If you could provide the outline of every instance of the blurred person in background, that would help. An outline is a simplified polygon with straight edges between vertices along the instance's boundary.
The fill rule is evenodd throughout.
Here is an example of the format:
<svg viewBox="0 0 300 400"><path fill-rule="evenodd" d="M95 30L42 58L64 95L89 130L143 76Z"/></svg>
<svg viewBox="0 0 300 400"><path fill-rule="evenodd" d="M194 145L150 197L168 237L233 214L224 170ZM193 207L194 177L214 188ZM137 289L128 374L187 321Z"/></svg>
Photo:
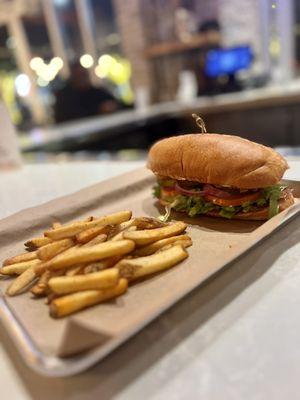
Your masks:
<svg viewBox="0 0 300 400"><path fill-rule="evenodd" d="M205 44L201 49L194 52L193 59L194 66L193 69L195 72L198 84L198 95L213 95L223 93L228 93L242 90L236 79L235 74L226 74L216 77L210 77L206 72L206 62L208 53L213 50L221 50L222 48L221 41L222 43L222 33L220 25L217 20L208 20L199 25L198 31L205 39Z"/></svg>
<svg viewBox="0 0 300 400"><path fill-rule="evenodd" d="M59 90L55 93L55 98L54 115L56 123L57 123L99 115L105 115L119 110L123 108L123 104L118 100L106 89L102 87L98 88L93 87L90 82L88 72L78 63L71 64L71 74L69 79L63 88Z"/></svg>

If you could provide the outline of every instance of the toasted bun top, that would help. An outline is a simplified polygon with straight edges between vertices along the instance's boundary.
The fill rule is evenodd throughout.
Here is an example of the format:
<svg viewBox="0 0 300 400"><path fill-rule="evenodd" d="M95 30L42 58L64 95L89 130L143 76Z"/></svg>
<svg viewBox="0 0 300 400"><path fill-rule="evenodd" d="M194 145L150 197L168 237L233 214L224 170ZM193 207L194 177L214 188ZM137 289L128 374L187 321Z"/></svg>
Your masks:
<svg viewBox="0 0 300 400"><path fill-rule="evenodd" d="M217 185L227 185L243 189L249 189L260 188L273 185L279 182L288 167L286 160L279 154L271 148L250 141L237 136L233 136L220 134L188 134L169 138L159 141L152 146L149 152L148 161L147 165L155 174L168 177L179 180L186 180Z"/></svg>

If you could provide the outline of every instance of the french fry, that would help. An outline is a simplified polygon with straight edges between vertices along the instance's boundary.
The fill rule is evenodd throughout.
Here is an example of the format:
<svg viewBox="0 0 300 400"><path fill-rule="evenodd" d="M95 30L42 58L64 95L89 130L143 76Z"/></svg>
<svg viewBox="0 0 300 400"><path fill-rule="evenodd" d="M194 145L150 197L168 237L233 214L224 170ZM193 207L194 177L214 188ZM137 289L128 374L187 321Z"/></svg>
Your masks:
<svg viewBox="0 0 300 400"><path fill-rule="evenodd" d="M30 268L41 264L41 261L37 259L33 259L35 260L31 260L13 264L5 266L0 269L0 274L5 275L20 275L25 271Z"/></svg>
<svg viewBox="0 0 300 400"><path fill-rule="evenodd" d="M35 251L31 251L33 252L29 252L23 253L5 260L2 265L5 266L22 262L24 262L32 260L37 259L37 252Z"/></svg>
<svg viewBox="0 0 300 400"><path fill-rule="evenodd" d="M117 285L119 278L119 271L113 268L107 270L85 275L70 276L54 277L49 280L48 285L52 292L61 295L77 292L85 290L96 290L108 288Z"/></svg>
<svg viewBox="0 0 300 400"><path fill-rule="evenodd" d="M45 300L45 304L47 305L51 304L51 302L55 299L59 297L59 296L51 292L52 293L47 294L47 298Z"/></svg>
<svg viewBox="0 0 300 400"><path fill-rule="evenodd" d="M159 227L162 227L166 225L166 223L161 222L153 218L147 217L141 217L137 218L131 219L128 221L126 221L118 225L117 224L109 235L108 240L120 240L121 234L122 232L127 231L131 231L145 229L151 229ZM117 236L117 239L114 238Z"/></svg>
<svg viewBox="0 0 300 400"><path fill-rule="evenodd" d="M113 268L119 269L120 276L129 280L130 281L138 279L142 277L162 271L171 267L177 264L189 256L185 249L180 245L176 245L167 250L154 254L149 256L132 259L124 259L118 262Z"/></svg>
<svg viewBox="0 0 300 400"><path fill-rule="evenodd" d="M82 264L75 266L67 269L65 275L69 277L73 277L74 276L82 273L85 267L85 264Z"/></svg>
<svg viewBox="0 0 300 400"><path fill-rule="evenodd" d="M34 238L30 240L25 243L25 247L31 250L35 250L52 242L53 241L49 238L45 237L37 237L39 238Z"/></svg>
<svg viewBox="0 0 300 400"><path fill-rule="evenodd" d="M113 241L123 240L124 236L123 237L125 231L126 232L130 232L138 230L136 226L131 226L122 231L118 233L114 236L112 236L110 240Z"/></svg>
<svg viewBox="0 0 300 400"><path fill-rule="evenodd" d="M68 239L64 239L56 241L42 247L37 251L37 255L40 260L46 261L61 253L70 248L75 244L74 240L67 238Z"/></svg>
<svg viewBox="0 0 300 400"><path fill-rule="evenodd" d="M137 228L139 230L147 229L151 229L163 227L167 225L167 224L154 218L148 217L139 217L134 219L134 224Z"/></svg>
<svg viewBox="0 0 300 400"><path fill-rule="evenodd" d="M126 239L133 240L137 246L143 246L165 238L179 234L185 230L187 226L184 222L175 222L164 227L144 230L133 232L124 232L123 238Z"/></svg>
<svg viewBox="0 0 300 400"><path fill-rule="evenodd" d="M52 229L56 229L62 225L60 222L56 221L52 223Z"/></svg>
<svg viewBox="0 0 300 400"><path fill-rule="evenodd" d="M120 279L117 285L113 287L105 289L97 290L88 290L71 294L61 297L55 299L51 302L50 307L50 315L55 318L60 318L93 305L97 304L116 297L122 295L127 289L128 284L126 279Z"/></svg>
<svg viewBox="0 0 300 400"><path fill-rule="evenodd" d="M86 274L96 272L109 268L113 267L122 257L120 256L113 256L100 261L96 262L86 265L83 272Z"/></svg>
<svg viewBox="0 0 300 400"><path fill-rule="evenodd" d="M174 246L179 245L183 247L184 248L190 247L192 244L191 238L190 240L178 240L172 243L168 244L164 246L160 249L157 251L160 252L169 249Z"/></svg>
<svg viewBox="0 0 300 400"><path fill-rule="evenodd" d="M36 276L34 267L32 266L17 277L7 289L6 293L8 294L6 295L13 296L19 294L24 291L25 288L35 280Z"/></svg>
<svg viewBox="0 0 300 400"><path fill-rule="evenodd" d="M35 267L35 271L36 275L41 276L48 268L49 263L61 256L64 255L64 256L68 254L74 250L82 246L79 244L75 244L75 245L58 254L51 259L46 261L42 261L40 264Z"/></svg>
<svg viewBox="0 0 300 400"><path fill-rule="evenodd" d="M81 232L76 235L76 241L80 243L84 244L90 241L96 237L101 234L107 234L109 227L107 226L101 226L97 227L93 227L88 229Z"/></svg>
<svg viewBox="0 0 300 400"><path fill-rule="evenodd" d="M93 239L86 243L81 246L84 247L88 247L93 246L97 244L105 242L107 239L107 235L105 234L100 234Z"/></svg>
<svg viewBox="0 0 300 400"><path fill-rule="evenodd" d="M173 266L188 257L185 248L193 244L189 235L183 234L187 226L184 222L164 223L154 218L146 217L131 218L131 211L121 211L117 213L96 218L92 217L65 224L55 221L51 224L52 228L46 231L43 237L36 237L26 242L25 247L32 252L17 255L4 261L0 273L4 275L19 275L7 289L7 295L13 296L30 289L32 294L37 297L46 296L46 304L50 304L50 315L59 318L88 307L123 294L127 289L128 281L133 281L164 270Z"/></svg>
<svg viewBox="0 0 300 400"><path fill-rule="evenodd" d="M121 255L126 254L130 252L134 249L134 242L129 240L122 240L114 242L106 242L102 243L89 247L83 248L85 247L72 248L61 254L57 256L40 266L37 266L36 273L42 273L46 269L58 269L70 267L74 265L96 261L109 257L117 255Z"/></svg>
<svg viewBox="0 0 300 400"><path fill-rule="evenodd" d="M131 227L134 226L135 222L135 219L130 219L126 221L116 225L112 226L112 228L113 228L109 234L109 239L119 233L125 230L126 230Z"/></svg>
<svg viewBox="0 0 300 400"><path fill-rule="evenodd" d="M72 237L85 230L95 227L118 224L125 221L129 220L131 217L131 211L122 211L117 213L101 217L89 222L75 222L58 228L54 230L49 230L44 233L45 236L54 240L62 239L65 238Z"/></svg>
<svg viewBox="0 0 300 400"><path fill-rule="evenodd" d="M51 277L53 274L53 272L49 270L46 270L41 276L36 284L30 290L33 295L34 293L34 296L39 297L45 296L47 294L48 286L48 282Z"/></svg>
<svg viewBox="0 0 300 400"><path fill-rule="evenodd" d="M166 245L173 244L179 241L185 241L191 244L188 245L192 245L192 241L188 235L179 235L177 236L172 236L168 238L162 239L150 244L143 247L139 248L134 251L133 256L140 256L138 257L144 256L148 256L165 247ZM183 247L187 247L189 246L185 246Z"/></svg>

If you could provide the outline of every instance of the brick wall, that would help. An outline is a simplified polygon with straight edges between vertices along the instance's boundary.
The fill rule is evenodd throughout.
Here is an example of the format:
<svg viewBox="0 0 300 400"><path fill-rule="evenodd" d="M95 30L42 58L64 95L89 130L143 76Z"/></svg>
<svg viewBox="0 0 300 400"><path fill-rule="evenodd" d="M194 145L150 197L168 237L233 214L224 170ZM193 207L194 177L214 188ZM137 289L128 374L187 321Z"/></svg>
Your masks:
<svg viewBox="0 0 300 400"><path fill-rule="evenodd" d="M125 55L131 63L132 69L132 82L134 89L141 87L150 88L150 92L152 87L151 74L151 67L148 61L143 56L144 49L146 48L146 37L143 24L143 18L141 15L140 0L114 0L114 4L118 28L121 36L122 47Z"/></svg>

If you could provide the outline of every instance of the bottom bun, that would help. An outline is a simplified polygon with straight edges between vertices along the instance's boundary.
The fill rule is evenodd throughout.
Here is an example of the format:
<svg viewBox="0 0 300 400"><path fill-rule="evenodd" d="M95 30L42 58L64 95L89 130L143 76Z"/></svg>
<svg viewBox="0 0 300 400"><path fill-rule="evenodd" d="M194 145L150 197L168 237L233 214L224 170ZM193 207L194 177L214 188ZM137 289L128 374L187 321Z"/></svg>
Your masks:
<svg viewBox="0 0 300 400"><path fill-rule="evenodd" d="M250 220L265 220L269 219L268 215L269 207L264 207L259 210L245 213L241 212L234 215L231 219ZM294 204L294 198L290 189L285 189L283 192L283 196L279 202L279 212L283 211L289 207ZM223 218L218 211L213 210L204 214L199 214L202 215ZM162 200L159 200L162 205L167 205L168 203Z"/></svg>

